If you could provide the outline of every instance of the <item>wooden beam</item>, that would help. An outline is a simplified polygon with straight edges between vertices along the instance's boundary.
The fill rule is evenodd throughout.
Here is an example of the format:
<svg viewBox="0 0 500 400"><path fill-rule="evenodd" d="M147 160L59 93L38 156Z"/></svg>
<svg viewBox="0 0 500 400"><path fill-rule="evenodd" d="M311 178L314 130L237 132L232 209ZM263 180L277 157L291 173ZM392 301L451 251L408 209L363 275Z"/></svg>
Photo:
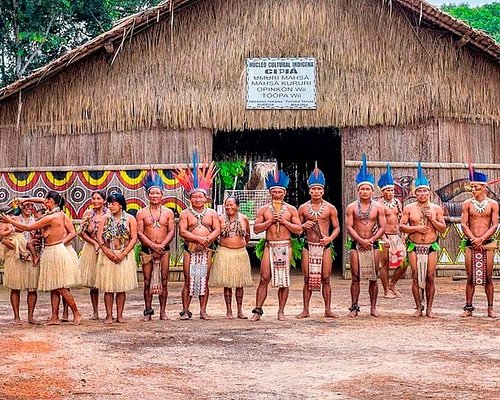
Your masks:
<svg viewBox="0 0 500 400"><path fill-rule="evenodd" d="M368 167L381 168L385 168L388 162L392 168L417 168L418 162L401 162L379 161L368 161L367 163ZM421 162L422 168L435 169L468 169L469 167L468 163L451 163L429 162ZM478 163L474 163L473 165L475 169L489 169L500 170L500 164ZM346 160L343 166L350 167L361 167L361 161L353 160Z"/></svg>

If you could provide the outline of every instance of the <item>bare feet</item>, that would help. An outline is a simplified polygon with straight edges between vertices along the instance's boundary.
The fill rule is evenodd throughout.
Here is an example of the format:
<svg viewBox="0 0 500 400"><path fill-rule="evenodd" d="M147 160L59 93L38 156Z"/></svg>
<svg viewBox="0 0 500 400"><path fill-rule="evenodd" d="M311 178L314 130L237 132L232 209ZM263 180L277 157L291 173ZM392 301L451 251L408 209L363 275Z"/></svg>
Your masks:
<svg viewBox="0 0 500 400"><path fill-rule="evenodd" d="M89 318L91 320L99 320L99 317L98 312L94 312Z"/></svg>
<svg viewBox="0 0 500 400"><path fill-rule="evenodd" d="M179 313L181 321L182 320L187 320L191 319L192 315L192 313L188 310L184 310Z"/></svg>
<svg viewBox="0 0 500 400"><path fill-rule="evenodd" d="M234 319L234 317L232 313L233 312L227 312L226 315L226 319Z"/></svg>
<svg viewBox="0 0 500 400"><path fill-rule="evenodd" d="M34 325L40 325L41 323L35 319L34 318L30 318L29 320L28 318L28 323Z"/></svg>
<svg viewBox="0 0 500 400"><path fill-rule="evenodd" d="M20 319L14 319L11 323L11 325L22 325L22 323Z"/></svg>
<svg viewBox="0 0 500 400"><path fill-rule="evenodd" d="M393 286L389 285L388 290L389 288L389 291L393 293L396 297L400 297L401 295L401 293Z"/></svg>
<svg viewBox="0 0 500 400"><path fill-rule="evenodd" d="M488 312L487 310L488 316L488 317L493 318L497 318L497 316L492 307L488 307Z"/></svg>
<svg viewBox="0 0 500 400"><path fill-rule="evenodd" d="M145 315L143 319L145 321L151 321L152 319L151 315Z"/></svg>
<svg viewBox="0 0 500 400"><path fill-rule="evenodd" d="M379 315L377 311L376 307L372 307L370 313L370 315L374 317L378 317Z"/></svg>
<svg viewBox="0 0 500 400"><path fill-rule="evenodd" d="M295 317L295 318L299 319L302 319L310 317L310 315L309 311L303 310L300 314Z"/></svg>
<svg viewBox="0 0 500 400"><path fill-rule="evenodd" d="M259 321L261 319L261 315L257 313L254 313L252 317L251 316L250 321Z"/></svg>
<svg viewBox="0 0 500 400"><path fill-rule="evenodd" d="M472 311L465 310L461 315L461 317L471 317L473 315L472 312Z"/></svg>
<svg viewBox="0 0 500 400"><path fill-rule="evenodd" d="M392 290L388 289L388 291L384 294L384 298L390 299L394 299L398 297L396 295Z"/></svg>
<svg viewBox="0 0 500 400"><path fill-rule="evenodd" d="M76 326L81 324L82 316L79 312L75 312L74 314L74 318L72 324Z"/></svg>
<svg viewBox="0 0 500 400"><path fill-rule="evenodd" d="M325 311L324 316L324 317L329 318L339 318L340 316L339 314L335 313L330 310L327 311Z"/></svg>
<svg viewBox="0 0 500 400"><path fill-rule="evenodd" d="M239 319L248 319L248 317L241 312L238 312L237 317Z"/></svg>
<svg viewBox="0 0 500 400"><path fill-rule="evenodd" d="M125 322L123 318L121 317L119 318L117 318L116 321L117 323L124 324Z"/></svg>
<svg viewBox="0 0 500 400"><path fill-rule="evenodd" d="M283 312L279 312L278 315L277 319L280 321L284 321L288 319L287 318L284 314Z"/></svg>
<svg viewBox="0 0 500 400"><path fill-rule="evenodd" d="M210 320L211 319L206 312L200 312L200 319L206 320Z"/></svg>
<svg viewBox="0 0 500 400"><path fill-rule="evenodd" d="M106 317L103 321L104 324L113 324L113 318L111 317Z"/></svg>
<svg viewBox="0 0 500 400"><path fill-rule="evenodd" d="M170 320L170 319L166 313L161 313L160 316L160 320Z"/></svg>
<svg viewBox="0 0 500 400"><path fill-rule="evenodd" d="M54 325L60 325L61 321L59 318L53 317L52 317L43 324L47 326Z"/></svg>
<svg viewBox="0 0 500 400"><path fill-rule="evenodd" d="M426 314L427 317L430 318L435 318L435 314L432 311L432 310L427 309Z"/></svg>
<svg viewBox="0 0 500 400"><path fill-rule="evenodd" d="M414 317L419 317L423 316L422 310L418 308L417 309L414 314Z"/></svg>

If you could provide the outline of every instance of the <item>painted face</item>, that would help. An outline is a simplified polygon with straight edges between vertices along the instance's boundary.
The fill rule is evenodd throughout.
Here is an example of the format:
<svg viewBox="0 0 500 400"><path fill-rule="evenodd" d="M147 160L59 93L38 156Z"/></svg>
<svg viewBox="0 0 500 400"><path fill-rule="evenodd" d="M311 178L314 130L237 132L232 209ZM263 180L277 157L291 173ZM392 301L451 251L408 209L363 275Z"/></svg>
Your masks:
<svg viewBox="0 0 500 400"><path fill-rule="evenodd" d="M270 193L272 200L283 200L286 194L286 190L282 188L272 188L270 191Z"/></svg>
<svg viewBox="0 0 500 400"><path fill-rule="evenodd" d="M116 201L111 201L113 202L108 202L108 207L111 213L116 214L122 211L122 207L120 203Z"/></svg>
<svg viewBox="0 0 500 400"><path fill-rule="evenodd" d="M163 193L161 189L157 187L152 187L147 194L147 196L151 204L155 205L160 204L161 201L163 197Z"/></svg>
<svg viewBox="0 0 500 400"><path fill-rule="evenodd" d="M415 194L418 202L424 203L428 201L429 200L430 192L428 188L423 187L421 188L416 189Z"/></svg>
<svg viewBox="0 0 500 400"><path fill-rule="evenodd" d="M205 205L207 201L207 197L203 192L197 191L193 193L192 193L190 197L190 199L192 206L196 208L200 208L204 206Z"/></svg>
<svg viewBox="0 0 500 400"><path fill-rule="evenodd" d="M485 188L486 189L485 185L476 184L472 184L471 187L471 191L474 197L478 197L482 195L483 193L485 194L486 192Z"/></svg>
<svg viewBox="0 0 500 400"><path fill-rule="evenodd" d="M363 184L359 186L358 191L359 198L363 200L367 200L371 199L374 190L372 186L368 184Z"/></svg>
<svg viewBox="0 0 500 400"><path fill-rule="evenodd" d="M34 213L34 207L33 203L23 203L20 207L23 215L28 216Z"/></svg>
<svg viewBox="0 0 500 400"><path fill-rule="evenodd" d="M100 194L96 193L95 192L92 196L91 201L93 208L98 210L103 208L104 202L105 201L101 196Z"/></svg>
<svg viewBox="0 0 500 400"><path fill-rule="evenodd" d="M324 189L323 187L318 185L314 185L309 188L309 193L312 199L320 199L323 197L324 193Z"/></svg>
<svg viewBox="0 0 500 400"><path fill-rule="evenodd" d="M386 201L389 201L393 199L394 197L394 188L392 187L388 187L390 188L386 188L383 190L382 191L383 196Z"/></svg>
<svg viewBox="0 0 500 400"><path fill-rule="evenodd" d="M230 198L225 201L224 205L226 213L226 214L231 216L237 213L239 209L239 207L236 203L234 199Z"/></svg>

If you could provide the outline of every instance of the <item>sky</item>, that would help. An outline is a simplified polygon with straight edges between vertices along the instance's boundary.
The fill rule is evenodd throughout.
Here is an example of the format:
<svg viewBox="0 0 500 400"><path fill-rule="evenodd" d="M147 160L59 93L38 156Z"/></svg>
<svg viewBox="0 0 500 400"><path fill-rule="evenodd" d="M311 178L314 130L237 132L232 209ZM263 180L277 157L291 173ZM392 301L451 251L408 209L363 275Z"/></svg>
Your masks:
<svg viewBox="0 0 500 400"><path fill-rule="evenodd" d="M466 3L470 5L472 7L479 6L495 2L495 0L426 0L429 2L434 5L439 6L445 4L451 4L449 3L458 4L456 5ZM496 0L496 2L499 2L500 0Z"/></svg>

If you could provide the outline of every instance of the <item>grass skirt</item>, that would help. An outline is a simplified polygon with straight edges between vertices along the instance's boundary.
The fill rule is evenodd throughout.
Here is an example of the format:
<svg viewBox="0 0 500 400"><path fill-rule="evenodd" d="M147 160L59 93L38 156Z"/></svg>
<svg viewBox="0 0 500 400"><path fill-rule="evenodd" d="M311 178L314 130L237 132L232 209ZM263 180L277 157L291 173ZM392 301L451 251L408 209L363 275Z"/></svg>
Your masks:
<svg viewBox="0 0 500 400"><path fill-rule="evenodd" d="M235 288L252 286L253 284L251 272L250 260L246 248L232 249L221 246L219 246L216 253L213 265L211 269L210 280L211 285L221 287Z"/></svg>
<svg viewBox="0 0 500 400"><path fill-rule="evenodd" d="M136 262L132 251L118 264L116 264L110 260L101 252L98 257L96 282L95 285L98 289L108 293L116 293L130 291L138 287Z"/></svg>
<svg viewBox="0 0 500 400"><path fill-rule="evenodd" d="M4 248L4 270L3 285L13 290L27 290L29 285L28 279L29 269L32 268L32 262L30 261L25 262L20 259L20 253L26 253L26 241L22 233L16 233L8 237L12 239L15 247L14 249ZM36 287L30 287L30 289L36 289Z"/></svg>
<svg viewBox="0 0 500 400"><path fill-rule="evenodd" d="M94 246L86 242L85 242L81 251L79 260L80 266L80 274L81 278L80 282L82 286L91 288L95 288L96 286L97 267L98 255L94 250Z"/></svg>
<svg viewBox="0 0 500 400"><path fill-rule="evenodd" d="M65 245L61 243L50 246L45 246L40 259L40 275L38 289L44 291L49 291L62 288L68 288L75 285L74 261L71 256Z"/></svg>
<svg viewBox="0 0 500 400"><path fill-rule="evenodd" d="M70 255L72 261L72 265L74 276L75 282L74 286L78 286L80 285L81 277L79 260L78 255L76 251L72 245L66 245L67 250Z"/></svg>

